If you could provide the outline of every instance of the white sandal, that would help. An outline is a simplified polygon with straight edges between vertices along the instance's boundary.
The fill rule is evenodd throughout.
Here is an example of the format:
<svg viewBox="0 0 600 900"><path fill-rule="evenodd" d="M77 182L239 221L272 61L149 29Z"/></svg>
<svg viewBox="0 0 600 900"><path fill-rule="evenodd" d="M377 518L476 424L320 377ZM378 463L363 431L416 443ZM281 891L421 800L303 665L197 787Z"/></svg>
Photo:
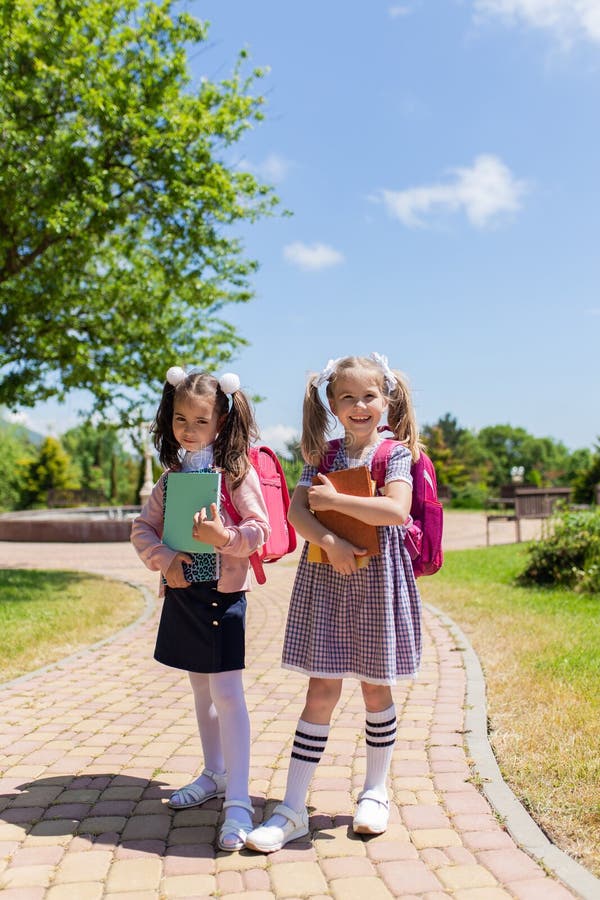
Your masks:
<svg viewBox="0 0 600 900"><path fill-rule="evenodd" d="M233 818L226 817L219 830L218 843L219 849L226 851L235 851L243 848L248 834L248 830L252 827ZM252 817L254 809L249 803L239 800L228 800L223 803L224 810L230 807L236 807L247 810ZM232 844L225 843L225 838L231 835L238 839Z"/></svg>
<svg viewBox="0 0 600 900"><path fill-rule="evenodd" d="M204 769L201 774L211 779L214 784L214 790L206 790L197 784L197 782L193 782L175 791L171 796L168 802L168 806L174 809L184 809L200 805L212 798L219 798L225 796L226 784L227 777L225 773L216 773L208 769Z"/></svg>
<svg viewBox="0 0 600 900"><path fill-rule="evenodd" d="M379 792L372 790L365 790L359 794L358 801L358 807L353 820L353 830L355 833L368 834L381 834L386 831L388 825L389 813L389 800L383 797ZM363 801L371 801L367 803L363 803Z"/></svg>
<svg viewBox="0 0 600 900"><path fill-rule="evenodd" d="M252 831L246 838L246 848L266 853L277 851L290 842L308 834L308 817L306 809L301 812L297 812L282 803L274 808L272 815L265 823ZM269 824L274 815L279 815L287 819L283 826Z"/></svg>

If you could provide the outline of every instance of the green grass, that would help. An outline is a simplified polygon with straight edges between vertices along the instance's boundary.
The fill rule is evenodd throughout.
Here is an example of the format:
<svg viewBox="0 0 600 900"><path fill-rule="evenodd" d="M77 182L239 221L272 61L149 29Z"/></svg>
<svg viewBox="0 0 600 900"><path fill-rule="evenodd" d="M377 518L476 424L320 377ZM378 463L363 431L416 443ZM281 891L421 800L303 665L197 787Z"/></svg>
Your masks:
<svg viewBox="0 0 600 900"><path fill-rule="evenodd" d="M526 564L526 545L505 545L478 550L448 552L442 571L433 578L420 580L423 599L449 614L466 633L480 658L486 677L492 743L503 775L540 825L557 844L581 860L591 870L600 876L600 595L577 594L565 589L518 587L513 581Z"/></svg>
<svg viewBox="0 0 600 900"><path fill-rule="evenodd" d="M62 571L41 571L0 569L0 632L3 638L0 647L0 682L6 681L27 673L39 667L58 660L111 634L133 621L142 611L144 602L139 592L130 586L91 575Z"/></svg>

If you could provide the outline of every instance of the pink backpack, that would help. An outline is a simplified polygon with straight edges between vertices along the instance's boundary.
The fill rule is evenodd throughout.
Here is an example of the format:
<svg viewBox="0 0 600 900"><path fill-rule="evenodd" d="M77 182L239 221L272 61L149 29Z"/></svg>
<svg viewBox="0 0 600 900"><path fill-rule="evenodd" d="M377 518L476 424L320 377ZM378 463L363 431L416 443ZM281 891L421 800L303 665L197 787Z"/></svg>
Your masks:
<svg viewBox="0 0 600 900"><path fill-rule="evenodd" d="M419 460L411 465L411 474L413 481L412 501L410 514L412 520L406 530L405 544L412 561L415 577L434 574L441 568L443 561L442 539L443 529L443 507L437 496L437 481L434 467L429 457L422 450ZM394 448L399 442L392 439L384 439L374 454L371 466L371 475L379 490L383 490L388 460ZM319 471L326 473L331 467L341 444L341 438L328 442L329 449Z"/></svg>
<svg viewBox="0 0 600 900"><path fill-rule="evenodd" d="M284 473L277 455L267 446L250 447L249 453L250 461L258 475L262 493L267 509L271 532L265 544L249 557L258 584L264 584L266 579L262 563L273 563L296 548L296 532L286 519L290 503L289 493ZM235 525L241 521L241 516L234 506L222 480L222 501Z"/></svg>

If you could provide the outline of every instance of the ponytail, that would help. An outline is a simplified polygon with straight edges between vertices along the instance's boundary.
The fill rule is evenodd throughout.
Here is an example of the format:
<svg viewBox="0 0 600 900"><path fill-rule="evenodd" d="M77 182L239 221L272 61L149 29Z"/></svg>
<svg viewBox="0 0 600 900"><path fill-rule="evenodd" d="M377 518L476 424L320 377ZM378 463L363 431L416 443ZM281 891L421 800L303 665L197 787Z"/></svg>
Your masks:
<svg viewBox="0 0 600 900"><path fill-rule="evenodd" d="M250 403L243 391L238 389L231 396L231 405L214 444L214 459L215 465L223 468L230 477L232 490L237 488L245 477L250 467L249 450L250 445L257 439L259 433ZM221 388L217 387L218 392L222 393Z"/></svg>
<svg viewBox="0 0 600 900"><path fill-rule="evenodd" d="M391 370L396 384L391 386L387 395L388 405L388 424L397 440L405 444L410 451L414 462L418 459L423 446L419 438L419 431L407 379L402 373L396 370Z"/></svg>
<svg viewBox="0 0 600 900"><path fill-rule="evenodd" d="M326 436L334 420L332 414L323 403L319 394L316 375L311 375L306 388L303 406L303 421L301 443L301 452L306 463L313 466L318 466L326 451L327 447Z"/></svg>

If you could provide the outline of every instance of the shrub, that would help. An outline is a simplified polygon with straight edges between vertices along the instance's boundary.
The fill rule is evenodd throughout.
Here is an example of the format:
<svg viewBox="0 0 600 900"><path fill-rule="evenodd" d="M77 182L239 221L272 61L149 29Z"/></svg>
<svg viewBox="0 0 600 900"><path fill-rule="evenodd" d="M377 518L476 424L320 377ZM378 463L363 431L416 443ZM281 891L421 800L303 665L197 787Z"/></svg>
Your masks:
<svg viewBox="0 0 600 900"><path fill-rule="evenodd" d="M577 591L595 593L600 591L600 509L591 511L563 512L554 522L551 534L531 546L528 551L529 559L526 567L517 580L524 584L560 585L572 588Z"/></svg>

